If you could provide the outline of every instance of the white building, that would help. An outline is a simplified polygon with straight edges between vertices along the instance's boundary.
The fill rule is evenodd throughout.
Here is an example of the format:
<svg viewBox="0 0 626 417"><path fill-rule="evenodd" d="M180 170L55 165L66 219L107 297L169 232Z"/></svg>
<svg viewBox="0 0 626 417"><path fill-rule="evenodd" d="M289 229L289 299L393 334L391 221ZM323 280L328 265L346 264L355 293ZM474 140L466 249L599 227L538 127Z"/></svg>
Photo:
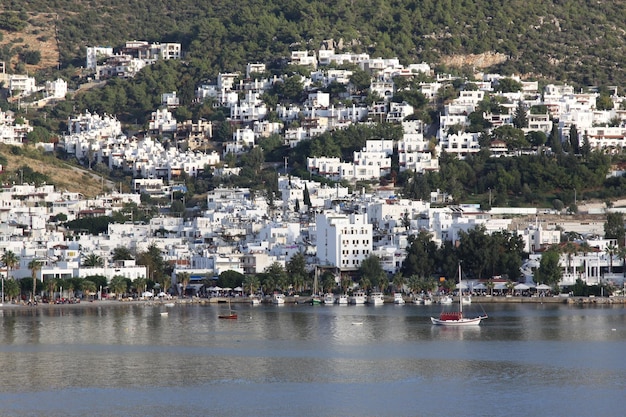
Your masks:
<svg viewBox="0 0 626 417"><path fill-rule="evenodd" d="M367 222L367 215L353 214L347 215L335 213L325 213L316 215L316 242L318 262L322 265L333 266L343 271L357 270L362 262L371 255L373 242L373 234L372 225Z"/></svg>

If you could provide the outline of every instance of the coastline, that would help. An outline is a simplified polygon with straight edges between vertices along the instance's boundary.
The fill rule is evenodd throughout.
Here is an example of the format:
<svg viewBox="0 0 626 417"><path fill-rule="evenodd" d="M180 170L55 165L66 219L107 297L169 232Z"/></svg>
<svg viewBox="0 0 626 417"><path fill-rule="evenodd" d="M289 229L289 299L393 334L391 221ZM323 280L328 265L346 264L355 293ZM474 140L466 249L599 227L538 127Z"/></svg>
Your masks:
<svg viewBox="0 0 626 417"><path fill-rule="evenodd" d="M68 308L72 309L98 307L117 307L131 305L154 306L189 305L206 305L225 304L229 302L228 297L196 298L162 300L104 300L84 301L74 304L48 304L42 303L35 306L15 303L6 303L0 304L0 309L29 309L52 308ZM558 297L533 297L511 296L473 296L474 302L478 304L518 304L522 303L539 304L557 304L590 305L599 304L603 305L612 304L622 305L626 304L626 297L584 297L580 296ZM285 296L285 303L296 305L310 305L312 297L308 296L301 297ZM231 297L229 301L233 304L250 304L251 299L247 297ZM393 296L385 296L385 304L394 304ZM263 299L262 304L272 304L271 299ZM405 297L406 304L411 304L409 297Z"/></svg>

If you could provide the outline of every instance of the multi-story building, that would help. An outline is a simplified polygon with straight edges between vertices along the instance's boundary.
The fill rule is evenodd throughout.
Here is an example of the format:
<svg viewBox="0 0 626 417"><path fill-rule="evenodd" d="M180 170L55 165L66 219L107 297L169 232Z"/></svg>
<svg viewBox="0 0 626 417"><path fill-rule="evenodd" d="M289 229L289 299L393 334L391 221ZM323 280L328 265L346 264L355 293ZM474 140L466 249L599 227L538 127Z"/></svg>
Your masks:
<svg viewBox="0 0 626 417"><path fill-rule="evenodd" d="M372 254L373 232L372 225L367 222L367 215L361 214L352 214L348 215L336 213L325 213L316 215L316 241L318 264L335 267L342 271L353 271L359 268L362 262Z"/></svg>

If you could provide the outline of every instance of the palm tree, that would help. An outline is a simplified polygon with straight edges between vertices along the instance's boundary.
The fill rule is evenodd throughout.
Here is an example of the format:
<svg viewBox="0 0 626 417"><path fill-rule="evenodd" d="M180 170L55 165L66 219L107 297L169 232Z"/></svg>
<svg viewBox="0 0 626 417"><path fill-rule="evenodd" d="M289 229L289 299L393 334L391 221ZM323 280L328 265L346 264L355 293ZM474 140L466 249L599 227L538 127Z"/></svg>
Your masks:
<svg viewBox="0 0 626 417"><path fill-rule="evenodd" d="M102 257L94 253L89 253L85 258L82 263L83 266L88 267L102 267L104 264Z"/></svg>
<svg viewBox="0 0 626 417"><path fill-rule="evenodd" d="M623 273L625 277L626 275L626 246L620 246L618 250L618 255L622 262Z"/></svg>
<svg viewBox="0 0 626 417"><path fill-rule="evenodd" d="M341 287L343 291L343 294L346 294L349 288L350 290L351 286L352 288L353 282L351 278L346 276L342 276L340 281Z"/></svg>
<svg viewBox="0 0 626 417"><path fill-rule="evenodd" d="M569 268L570 268L573 256L576 252L576 247L573 243L568 241L562 248L562 252L567 255L567 264L566 273L569 273Z"/></svg>
<svg viewBox="0 0 626 417"><path fill-rule="evenodd" d="M111 280L110 285L109 283L110 288L114 291L118 299L120 299L123 294L126 293L128 287L127 284L126 278L122 276L116 275Z"/></svg>
<svg viewBox="0 0 626 417"><path fill-rule="evenodd" d="M366 277L362 277L359 283L360 288L364 291L367 291L371 286L372 285L370 279Z"/></svg>
<svg viewBox="0 0 626 417"><path fill-rule="evenodd" d="M419 276L416 274L412 274L408 279L408 287L411 292L415 294L421 291L421 285Z"/></svg>
<svg viewBox="0 0 626 417"><path fill-rule="evenodd" d="M97 290L96 285L93 281L88 280L84 280L82 283L82 291L88 294L95 294Z"/></svg>
<svg viewBox="0 0 626 417"><path fill-rule="evenodd" d="M331 273L329 272L325 272L322 276L322 285L324 292L329 293L333 292L333 290L336 286L335 276Z"/></svg>
<svg viewBox="0 0 626 417"><path fill-rule="evenodd" d="M139 277L134 280L133 281L133 285L137 292L140 296L146 291L147 283L147 278L143 277Z"/></svg>
<svg viewBox="0 0 626 417"><path fill-rule="evenodd" d="M402 292L404 291L404 287L406 283L405 277L399 272L394 275L393 280L393 284L395 288L396 292Z"/></svg>
<svg viewBox="0 0 626 417"><path fill-rule="evenodd" d="M113 261L124 260L129 260L133 259L132 253L131 252L127 247L123 246L119 246L115 248L114 248L112 256Z"/></svg>
<svg viewBox="0 0 626 417"><path fill-rule="evenodd" d="M20 292L20 288L18 282L12 279L11 280L7 280L5 284L5 293L9 299L13 299L19 296Z"/></svg>
<svg viewBox="0 0 626 417"><path fill-rule="evenodd" d="M10 278L10 271L17 265L19 261L19 257L16 256L15 253L9 250L10 251L5 251L1 258L0 259L7 269L7 280L11 279ZM2 300L0 300L0 304L4 302L4 291L2 295Z"/></svg>
<svg viewBox="0 0 626 417"><path fill-rule="evenodd" d="M2 262L7 268L7 279L10 278L10 270L14 269L14 267L18 264L19 260L19 257L15 255L15 253L9 250L10 251L5 251L1 258L0 259Z"/></svg>
<svg viewBox="0 0 626 417"><path fill-rule="evenodd" d="M244 281L244 287L245 289L251 296L255 294L260 285L260 283L259 278L255 275L247 275Z"/></svg>
<svg viewBox="0 0 626 417"><path fill-rule="evenodd" d="M509 280L506 283L506 287L509 293L512 294L513 294L514 286L515 288L515 283L513 281Z"/></svg>
<svg viewBox="0 0 626 417"><path fill-rule="evenodd" d="M46 280L48 293L48 298L49 302L53 301L54 299L54 293L56 289L57 287L58 289L58 279L53 278L49 278L51 279Z"/></svg>
<svg viewBox="0 0 626 417"><path fill-rule="evenodd" d="M190 274L187 272L181 272L176 274L177 279L178 281L181 285L181 290L183 298L185 296L185 292L190 280Z"/></svg>
<svg viewBox="0 0 626 417"><path fill-rule="evenodd" d="M613 257L618 253L618 249L615 245L611 244L609 244L605 249L605 251L609 257L609 273L612 274L613 261Z"/></svg>
<svg viewBox="0 0 626 417"><path fill-rule="evenodd" d="M37 274L41 269L42 265L41 261L34 259L28 263L28 267L31 271L31 276L33 280L32 294L32 298L31 299L34 304L35 302L36 288Z"/></svg>

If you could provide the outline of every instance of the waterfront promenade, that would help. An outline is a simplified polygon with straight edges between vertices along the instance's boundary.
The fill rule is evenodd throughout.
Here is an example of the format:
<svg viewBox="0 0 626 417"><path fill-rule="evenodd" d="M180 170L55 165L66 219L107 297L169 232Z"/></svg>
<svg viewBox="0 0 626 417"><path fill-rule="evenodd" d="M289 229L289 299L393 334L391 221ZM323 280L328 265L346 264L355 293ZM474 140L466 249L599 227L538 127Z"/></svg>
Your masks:
<svg viewBox="0 0 626 417"><path fill-rule="evenodd" d="M114 300L110 299L89 301L82 301L76 304L51 304L41 303L35 306L31 306L26 304L6 302L0 305L0 309L5 308L44 308L48 307L79 308L101 306L138 305L146 305L163 306L171 304L181 305L188 304L204 304L211 305L229 303L229 297L212 297L208 298L194 297L188 298L158 299L128 299ZM473 303L480 304L600 304L626 304L626 297L605 297L559 296L530 297L524 296L512 296L472 296ZM310 305L312 296L285 296L285 304ZM230 297L230 303L235 304L249 304L252 300L248 297ZM384 296L385 304L394 304L394 296ZM272 304L271 298L267 297L262 300L262 304ZM412 305L410 296L405 296L406 305ZM454 297L454 303L458 303L458 298Z"/></svg>

